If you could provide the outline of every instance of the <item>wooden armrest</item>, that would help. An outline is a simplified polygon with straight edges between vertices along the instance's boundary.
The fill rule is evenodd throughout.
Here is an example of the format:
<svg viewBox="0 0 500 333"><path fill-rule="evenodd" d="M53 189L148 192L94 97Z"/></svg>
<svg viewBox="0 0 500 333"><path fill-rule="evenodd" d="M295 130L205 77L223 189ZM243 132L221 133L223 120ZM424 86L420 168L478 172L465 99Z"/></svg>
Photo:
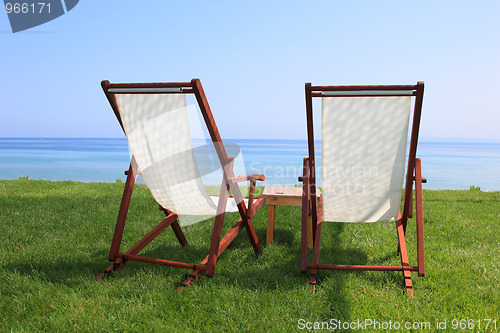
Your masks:
<svg viewBox="0 0 500 333"><path fill-rule="evenodd" d="M129 172L127 169L125 172L124 170L124 174L128 176ZM141 174L140 170L137 170L136 173L136 175L140 175Z"/></svg>
<svg viewBox="0 0 500 333"><path fill-rule="evenodd" d="M255 180L264 181L265 179L265 175L259 174L251 174L247 175L229 178L228 180L232 182L236 183L249 180Z"/></svg>
<svg viewBox="0 0 500 333"><path fill-rule="evenodd" d="M305 157L303 160L303 175L298 177L298 182L304 182L304 178L309 176L309 166L308 164L309 158Z"/></svg>
<svg viewBox="0 0 500 333"><path fill-rule="evenodd" d="M422 183L427 183L427 179L423 177L422 178ZM413 175L413 181L417 180L416 179L415 175L414 177Z"/></svg>

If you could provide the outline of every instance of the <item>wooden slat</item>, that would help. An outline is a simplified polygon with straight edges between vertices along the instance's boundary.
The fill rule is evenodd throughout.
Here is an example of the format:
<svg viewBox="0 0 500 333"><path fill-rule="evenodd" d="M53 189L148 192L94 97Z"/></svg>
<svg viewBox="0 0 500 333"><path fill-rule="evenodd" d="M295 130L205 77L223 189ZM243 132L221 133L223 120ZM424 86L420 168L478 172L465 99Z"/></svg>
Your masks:
<svg viewBox="0 0 500 333"><path fill-rule="evenodd" d="M248 174L250 175L245 175L236 177L228 178L228 181L231 182L235 183L244 181L253 180L265 181L265 175L259 174Z"/></svg>
<svg viewBox="0 0 500 333"><path fill-rule="evenodd" d="M116 271L122 268L127 261L123 259L123 255L130 255L134 256L138 253L148 244L163 231L172 223L177 220L177 215L171 213L162 221L154 228L133 246L124 254L122 254L115 252L116 259L113 264L106 268L105 272L99 275L96 279L96 281L100 280L106 275Z"/></svg>
<svg viewBox="0 0 500 333"><path fill-rule="evenodd" d="M417 93L410 91L403 91L403 90L399 92L397 91L379 91L381 92L375 91L342 91L323 92L321 93L316 92L311 93L312 97L388 97L411 96L415 96Z"/></svg>
<svg viewBox="0 0 500 333"><path fill-rule="evenodd" d="M172 88L189 87L193 86L191 82L153 82L151 83L110 83L108 86L109 89L130 88Z"/></svg>
<svg viewBox="0 0 500 333"><path fill-rule="evenodd" d="M207 270L207 266L203 265L198 265L181 262L172 261L160 259L151 258L140 256L123 254L119 254L123 259L127 260L131 260L144 262L156 264L169 266L183 268L195 269L204 271Z"/></svg>
<svg viewBox="0 0 500 333"><path fill-rule="evenodd" d="M178 220L175 220L171 225L174 233L179 242L182 246L186 246L188 243L182 230L178 222ZM159 205L159 210L163 211L166 216L170 215L172 212Z"/></svg>
<svg viewBox="0 0 500 333"><path fill-rule="evenodd" d="M257 236L255 230L253 226L252 219L244 219L243 221L243 225L245 228L249 237L251 243L254 249L255 254L258 255L262 253L262 250Z"/></svg>
<svg viewBox="0 0 500 333"><path fill-rule="evenodd" d="M415 167L415 162L418 140L421 117L422 106L423 100L424 86L424 82L418 82L416 86L417 93L415 101L411 134L410 141L410 146L408 156L407 170L405 186L405 191L402 216L403 230L405 233L410 203L412 199L411 191L413 184L413 178Z"/></svg>
<svg viewBox="0 0 500 333"><path fill-rule="evenodd" d="M220 256L227 247L234 239L236 237L243 227L243 221L241 218L231 229L225 236L221 241L219 245L218 256ZM182 283L181 287L178 288L178 292L181 292L191 285L193 281L197 280L197 277L203 272L198 269L194 269ZM209 256L207 255L200 263L199 265L207 265Z"/></svg>
<svg viewBox="0 0 500 333"><path fill-rule="evenodd" d="M310 280L310 285L314 285L317 283L317 279L319 259L320 252L321 238L323 222L323 213L322 200L320 200L319 207L318 219L315 232L316 232L314 242L312 264Z"/></svg>
<svg viewBox="0 0 500 333"><path fill-rule="evenodd" d="M120 252L119 251L123 234L129 206L131 199L133 189L137 172L137 164L134 157L132 157L130 164L126 181L123 192L116 224L108 258L111 261L115 261L117 258L116 253Z"/></svg>
<svg viewBox="0 0 500 333"><path fill-rule="evenodd" d="M313 234L312 221L312 217L310 214L307 219L307 234L308 236L307 239L308 244L311 248L313 245Z"/></svg>
<svg viewBox="0 0 500 333"><path fill-rule="evenodd" d="M254 216L257 212L266 202L266 198L262 196L261 196L253 203L252 212L252 216Z"/></svg>
<svg viewBox="0 0 500 333"><path fill-rule="evenodd" d="M399 243L400 247L401 265L404 266L409 266L409 261L407 253L407 249L401 216L398 216L398 220L396 221L396 225ZM410 270L404 270L403 272L404 280L406 291L410 296L413 296L412 283L411 278L411 274Z"/></svg>
<svg viewBox="0 0 500 333"><path fill-rule="evenodd" d="M111 93L118 94L151 94L172 93L182 93L182 88L174 87L167 87L145 88L139 88L133 87L135 88L110 88L107 90Z"/></svg>
<svg viewBox="0 0 500 333"><path fill-rule="evenodd" d="M147 245L162 232L176 220L178 216L176 214L172 213L169 215L156 226L147 234L133 246L129 250L124 253L130 255L136 255Z"/></svg>
<svg viewBox="0 0 500 333"><path fill-rule="evenodd" d="M222 230L223 224L229 192L227 183L224 178L223 180L220 192L220 196L217 209L217 215L215 218L212 235L210 248L208 258L208 269L206 275L210 277L213 276L218 255L218 251Z"/></svg>
<svg viewBox="0 0 500 333"><path fill-rule="evenodd" d="M342 86L311 86L310 88L312 92L325 91L389 91L393 90L395 91L416 90L418 85L354 85L350 86L344 85Z"/></svg>
<svg viewBox="0 0 500 333"><path fill-rule="evenodd" d="M424 230L423 211L422 188L421 165L421 160L416 158L415 169L416 180L415 183L416 211L417 229L416 233L417 237L417 253L418 271L418 275L422 277L425 276L425 266L424 243Z"/></svg>
<svg viewBox="0 0 500 333"><path fill-rule="evenodd" d="M312 87L311 83L306 83L305 86L306 110L307 131L308 139L308 150L309 154L308 165L309 176L310 196L314 198L316 195L316 169L315 158L314 135L314 124L313 109L311 91L312 93ZM317 211L317 204L316 200L311 200L311 210L313 226L313 230L315 231L317 220L318 222Z"/></svg>
<svg viewBox="0 0 500 333"><path fill-rule="evenodd" d="M182 246L184 246L188 245L188 243L177 220L171 224L174 233L179 242Z"/></svg>
<svg viewBox="0 0 500 333"><path fill-rule="evenodd" d="M418 267L408 266L380 266L358 265L347 265L325 264L319 264L315 267L319 269L336 270L346 270L369 271L418 271ZM314 264L308 264L306 268L314 268Z"/></svg>
<svg viewBox="0 0 500 333"><path fill-rule="evenodd" d="M307 263L307 243L308 227L307 223L311 220L311 237L312 235L312 218L309 213L309 209L310 205L309 200L310 200L309 185L309 177L308 158L304 158L303 163L303 174L302 179L303 183L302 194L302 205L301 228L301 256L300 269L301 273L306 273L307 269L306 265Z"/></svg>

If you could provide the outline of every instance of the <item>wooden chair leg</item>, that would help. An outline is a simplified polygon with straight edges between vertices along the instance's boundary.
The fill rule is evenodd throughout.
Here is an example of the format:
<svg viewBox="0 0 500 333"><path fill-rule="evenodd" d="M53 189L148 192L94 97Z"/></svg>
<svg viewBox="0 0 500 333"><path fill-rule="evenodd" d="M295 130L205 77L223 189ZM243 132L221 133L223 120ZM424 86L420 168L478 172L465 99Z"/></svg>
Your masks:
<svg viewBox="0 0 500 333"><path fill-rule="evenodd" d="M180 244L185 247L188 243L180 226L177 219L171 225L173 231ZM159 209L164 212L166 216L167 216L172 212L167 209L163 208L160 204Z"/></svg>
<svg viewBox="0 0 500 333"><path fill-rule="evenodd" d="M301 273L306 273L307 269L306 267L307 263L308 237L308 222L310 218L309 211L310 204L309 202L310 198L309 187L309 177L304 175L303 180L302 207L301 230L301 260L300 269ZM311 237L312 235L312 218L311 220Z"/></svg>
<svg viewBox="0 0 500 333"><path fill-rule="evenodd" d="M411 193L410 198L412 198L410 201L409 206L408 218L412 218L413 217L413 193L412 195Z"/></svg>
<svg viewBox="0 0 500 333"><path fill-rule="evenodd" d="M123 234L128 211L133 189L135 182L137 171L137 165L134 158L132 158L128 171L126 173L127 177L123 193L118 216L110 249L108 259L112 261L118 260L116 255L119 251Z"/></svg>
<svg viewBox="0 0 500 333"><path fill-rule="evenodd" d="M315 234L313 253L311 273L310 274L309 289L312 293L316 290L316 286L318 282L318 269L317 267L319 263L320 246L321 242L322 222L323 224L322 220L319 220L316 227L316 236Z"/></svg>
<svg viewBox="0 0 500 333"><path fill-rule="evenodd" d="M179 242L182 246L186 246L188 243L177 220L173 222L171 226L175 235Z"/></svg>
<svg viewBox="0 0 500 333"><path fill-rule="evenodd" d="M396 226L398 237L400 247L401 265L404 267L410 267L409 263L405 238L401 216L399 216L396 222ZM413 296L413 289L411 277L411 272L408 270L403 270L403 274L406 293L411 297Z"/></svg>
<svg viewBox="0 0 500 333"><path fill-rule="evenodd" d="M241 218L230 230L224 237L220 242L217 254L219 257L227 247L230 244L243 228L243 221ZM197 280L199 275L205 272L195 268L186 278L177 291L181 292L191 285L192 282ZM209 254L201 261L200 265L207 265L209 258Z"/></svg>
<svg viewBox="0 0 500 333"><path fill-rule="evenodd" d="M141 251L162 232L174 222L177 218L176 214L171 213L133 246L123 254L116 253L117 257L119 255L121 256L115 260L113 264L107 268L104 272L98 276L96 280L99 280L108 275L122 268L126 264L127 260L124 256L125 255L135 256L137 254Z"/></svg>
<svg viewBox="0 0 500 333"><path fill-rule="evenodd" d="M256 180L250 180L250 187L248 205L246 209L246 219L244 218L243 220L245 228L249 237L255 253L258 255L261 254L262 250L259 241L252 223L253 213L253 202L256 183Z"/></svg>
<svg viewBox="0 0 500 333"><path fill-rule="evenodd" d="M421 277L425 276L425 267L424 244L424 230L423 211L422 188L421 163L420 159L415 159L416 177L415 189L416 205L416 211L417 229L416 233L417 237L417 253L418 271L418 275Z"/></svg>
<svg viewBox="0 0 500 333"><path fill-rule="evenodd" d="M310 284L310 291L315 291L318 280L318 269L320 250L322 230L323 220L323 209L322 205L323 205L322 197L319 202L317 222L316 224L314 242L313 254L310 281L309 286Z"/></svg>
<svg viewBox="0 0 500 333"><path fill-rule="evenodd" d="M206 275L209 277L213 277L218 256L218 251L221 238L224 216L225 216L226 206L229 194L229 188L224 180L221 188L218 206L217 209L217 216L215 217L215 221L213 229L210 247L208 258Z"/></svg>
<svg viewBox="0 0 500 333"><path fill-rule="evenodd" d="M246 221L244 218L243 223L243 224L245 228L250 239L252 245L254 249L255 254L258 255L262 253L262 249L258 240L258 238L253 225L252 220L247 218Z"/></svg>

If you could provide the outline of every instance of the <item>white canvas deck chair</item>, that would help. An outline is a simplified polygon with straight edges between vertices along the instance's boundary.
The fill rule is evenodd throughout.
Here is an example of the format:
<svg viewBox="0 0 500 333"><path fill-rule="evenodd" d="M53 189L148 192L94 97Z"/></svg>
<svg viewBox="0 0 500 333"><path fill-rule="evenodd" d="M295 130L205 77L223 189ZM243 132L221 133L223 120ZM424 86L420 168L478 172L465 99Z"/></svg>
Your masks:
<svg viewBox="0 0 500 333"><path fill-rule="evenodd" d="M309 82L305 86L309 157L304 159L303 187L301 245L301 272L305 273L310 268L310 289L315 290L319 269L350 270L403 271L405 288L408 294L413 295L411 276L411 271L417 271L419 276L425 276L422 194L422 183L427 181L421 176L421 160L416 158L416 153L424 87L423 81L415 85L369 86L312 86ZM378 222L380 221L394 221L397 231L398 251L401 257L401 266L378 266L319 264L319 257L323 222ZM313 119L313 98L322 98L322 192L318 207L316 201L310 199L316 197L316 170ZM405 237L407 221L412 215L412 191L415 183L416 212L417 266L410 266L408 258ZM414 98L413 120L406 174L403 208L400 213L401 194L404 177L409 120L412 98ZM311 264L307 259L307 218L312 216L313 244L313 254Z"/></svg>
<svg viewBox="0 0 500 333"><path fill-rule="evenodd" d="M109 260L113 262L97 280L116 271L131 260L192 269L180 288L180 292L201 274L213 277L217 259L242 229L246 229L256 255L262 251L252 223L252 218L265 201L264 196L254 201L254 191L257 180L265 180L264 175L250 175L235 177L233 170L234 159L229 157L223 144L199 79L194 79L190 82L172 83L128 83L112 84L104 80L101 85L121 126L127 137L132 155L129 169L109 255ZM170 225L181 245L188 244L177 219L181 214L206 216L210 215L215 217L209 252L207 256L198 264L193 264L138 256L139 252ZM194 155L187 112L186 99L187 93L195 96L216 153L213 163L218 163L223 173L219 196L215 200L206 193ZM127 251L120 251L120 247L129 205L136 177L139 173L167 217ZM221 240L223 220L232 200L234 211L239 211L241 218ZM249 197L244 201L237 182L250 181ZM229 197L229 190L232 190L233 197Z"/></svg>

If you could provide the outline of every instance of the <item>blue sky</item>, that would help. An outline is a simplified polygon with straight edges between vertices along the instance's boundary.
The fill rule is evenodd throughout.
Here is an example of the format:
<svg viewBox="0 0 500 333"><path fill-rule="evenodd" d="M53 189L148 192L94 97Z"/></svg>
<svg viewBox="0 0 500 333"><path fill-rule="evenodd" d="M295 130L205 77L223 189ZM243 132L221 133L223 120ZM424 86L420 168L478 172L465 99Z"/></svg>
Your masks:
<svg viewBox="0 0 500 333"><path fill-rule="evenodd" d="M304 83L311 82L316 85L367 84L413 84L422 79L426 85L421 130L421 137L500 139L500 110L497 100L500 71L500 1L246 1L108 1L82 1L68 13L43 25L13 35L5 11L0 12L0 137L123 137L122 133L100 87L100 81L123 82L186 81L196 77L201 79L223 138L306 139Z"/></svg>

